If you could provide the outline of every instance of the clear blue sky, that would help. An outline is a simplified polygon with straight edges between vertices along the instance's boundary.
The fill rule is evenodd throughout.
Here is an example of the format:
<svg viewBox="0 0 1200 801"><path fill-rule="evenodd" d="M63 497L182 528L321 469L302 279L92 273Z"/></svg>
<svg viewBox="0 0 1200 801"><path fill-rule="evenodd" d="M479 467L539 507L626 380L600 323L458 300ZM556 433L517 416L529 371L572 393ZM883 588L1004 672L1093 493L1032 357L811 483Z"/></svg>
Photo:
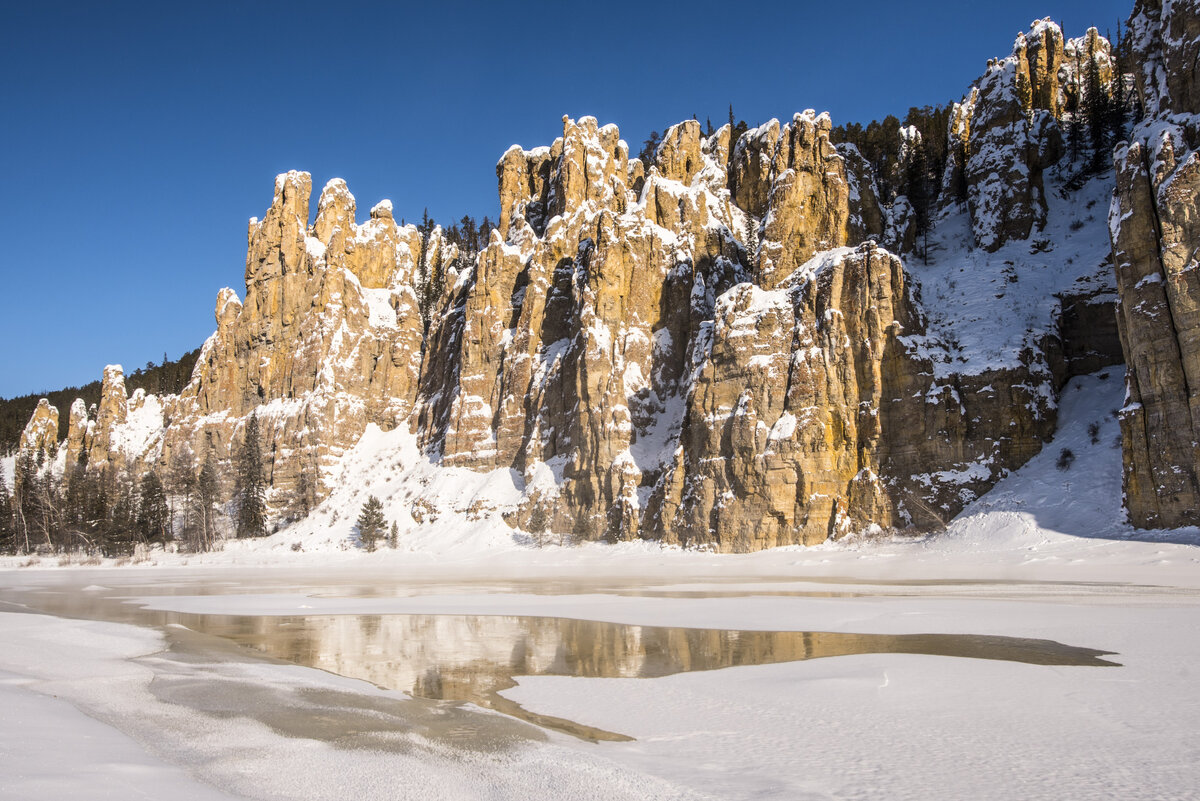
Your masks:
<svg viewBox="0 0 1200 801"><path fill-rule="evenodd" d="M497 214L495 163L509 145L548 145L561 131L562 114L616 123L635 152L649 131L695 115L722 123L729 105L751 124L810 108L830 111L836 123L869 120L959 98L992 57L1008 55L1015 35L1043 15L1064 22L1069 37L1094 24L1103 32L1128 16L1133 0L1018 0L988 4L879 2L479 4L426 2L407 9L396 3L28 3L0 0L0 269L4 285L0 321L0 396L8 397L97 380L106 362L133 368L199 346L212 330L216 291L230 285L243 295L246 222L269 206L275 174L292 168L311 171L317 188L333 176L347 179L361 213L383 197L393 199L397 217L418 218L426 207L438 221Z"/></svg>

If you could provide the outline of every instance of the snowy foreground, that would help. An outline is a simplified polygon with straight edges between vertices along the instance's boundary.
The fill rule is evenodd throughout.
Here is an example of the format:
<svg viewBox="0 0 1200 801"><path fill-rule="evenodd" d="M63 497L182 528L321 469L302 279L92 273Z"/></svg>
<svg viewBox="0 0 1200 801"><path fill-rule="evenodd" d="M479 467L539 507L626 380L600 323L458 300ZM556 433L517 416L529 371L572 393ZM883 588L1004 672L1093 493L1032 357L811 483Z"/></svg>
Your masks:
<svg viewBox="0 0 1200 801"><path fill-rule="evenodd" d="M1120 370L1077 380L1064 393L1060 433L1043 453L967 510L943 535L922 541L863 542L726 557L639 545L534 550L489 533L475 549L461 530L449 554L420 539L397 552L312 551L244 543L198 560L163 554L142 565L56 568L52 560L0 573L0 798L526 799L819 798L1189 798L1200 784L1200 531L1134 533L1120 522L1120 455L1112 412L1121 402ZM394 614L549 616L655 626L889 634L952 633L1043 639L1108 653L1117 666L1068 666L902 653L869 653L641 678L522 677L501 695L531 711L634 738L598 744L467 704L425 701L354 678L260 655L216 637L144 622L147 609L184 614L286 616ZM447 617L439 648L451 648L464 633ZM1054 467L1064 446L1077 455L1069 471ZM308 664L337 665L337 654L314 653Z"/></svg>

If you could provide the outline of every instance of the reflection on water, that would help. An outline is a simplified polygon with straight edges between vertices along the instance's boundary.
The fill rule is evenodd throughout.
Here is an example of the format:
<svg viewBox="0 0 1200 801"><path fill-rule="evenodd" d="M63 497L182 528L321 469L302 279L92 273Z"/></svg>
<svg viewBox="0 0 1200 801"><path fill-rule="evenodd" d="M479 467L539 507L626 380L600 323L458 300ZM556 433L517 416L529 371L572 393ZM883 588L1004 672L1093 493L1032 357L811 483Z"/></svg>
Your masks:
<svg viewBox="0 0 1200 801"><path fill-rule="evenodd" d="M283 617L188 615L185 624L202 632L219 635L273 657L351 677L427 699L471 702L539 725L591 740L625 740L626 736L531 712L499 694L517 683L514 677L541 675L616 678L653 678L689 671L784 662L853 654L900 653L1004 660L1038 665L1111 666L1117 664L1100 658L1109 652L1064 645L1055 641L980 635L924 634L899 635L725 630L644 626L543 617L435 615L355 615Z"/></svg>
<svg viewBox="0 0 1200 801"><path fill-rule="evenodd" d="M1111 653L1044 640L984 635L930 634L887 635L822 632L753 631L643 626L560 618L475 615L315 615L294 617L203 615L150 610L123 602L118 595L77 591L6 593L13 601L60 615L159 626L180 625L204 635L214 635L267 656L353 678L432 701L470 702L524 721L590 740L628 740L626 736L526 710L499 693L516 685L515 677L540 675L615 678L654 678L682 672L776 663L854 654L897 653L1003 660L1037 665L1112 666L1118 664L1101 658ZM314 724L293 712L268 724L299 736ZM361 739L366 736L359 712L347 717L346 704L339 701L337 724ZM173 688L174 700L199 707L217 702L192 683L198 694ZM209 659L225 659L208 640L190 646ZM439 726L466 729L473 727L457 714ZM388 727L410 726L416 713L410 710L407 724L398 710ZM495 740L514 734L498 727L500 719L489 723ZM207 711L235 713L237 706Z"/></svg>

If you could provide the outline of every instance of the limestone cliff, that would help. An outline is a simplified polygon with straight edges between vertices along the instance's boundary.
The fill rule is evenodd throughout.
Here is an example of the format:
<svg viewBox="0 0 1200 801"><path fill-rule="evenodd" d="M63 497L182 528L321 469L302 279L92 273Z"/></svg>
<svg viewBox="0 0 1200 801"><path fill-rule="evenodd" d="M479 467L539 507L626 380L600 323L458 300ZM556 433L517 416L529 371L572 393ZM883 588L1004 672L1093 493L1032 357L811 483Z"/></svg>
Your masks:
<svg viewBox="0 0 1200 801"><path fill-rule="evenodd" d="M1028 239L1033 233L1042 231L1046 223L1045 172L1064 156L1063 112L1070 106L1069 99L1080 100L1083 65L1094 56L1103 88L1110 84L1112 73L1111 45L1092 27L1084 36L1066 41L1059 26L1047 18L1034 23L1028 32L1018 36L1010 57L989 62L988 69L968 98L955 106L950 133L952 154L944 184L948 190L961 180L968 188L973 233L977 246L993 252L1009 241Z"/></svg>
<svg viewBox="0 0 1200 801"><path fill-rule="evenodd" d="M57 433L59 422L59 414L57 408L49 403L48 399L42 398L38 403L30 419L21 435L19 446L20 450L34 454L38 452L45 454L54 455L57 450Z"/></svg>
<svg viewBox="0 0 1200 801"><path fill-rule="evenodd" d="M423 327L416 291L421 269L422 239L415 226L397 226L389 201L376 204L366 222L356 223L356 200L341 179L331 180L320 193L313 225L308 227L311 178L308 173L290 172L276 179L274 199L264 218L249 221L244 304L230 288L219 292L215 311L217 330L204 345L190 384L167 407L168 422L162 458L164 464L180 457L200 460L210 451L219 460L227 459L239 440L244 419L253 411L261 416L268 478L281 506L302 470L311 472L318 487L345 447L355 443L369 422L390 430L412 413L421 363ZM436 254L445 249L438 233L426 250Z"/></svg>
<svg viewBox="0 0 1200 801"><path fill-rule="evenodd" d="M563 117L561 135L544 148L510 147L496 166L501 219L477 258L465 259L439 234L397 224L386 200L359 224L354 196L340 179L325 184L310 219L311 176L297 171L278 176L267 214L248 225L244 302L229 288L216 297L216 330L204 345L190 383L177 397L126 396L119 367L105 370L103 400L94 416L73 405L65 458L143 469L211 455L224 462L239 443L249 414L260 417L273 513L289 517L301 473L310 474L318 500L337 487L348 450L384 431L403 434L403 444L377 467L412 506L415 526L436 519L436 477L487 474L510 490L491 507L448 504L475 519L491 516L530 534L580 540L644 538L731 551L816 542L873 529L924 531L938 528L1042 447L1054 433L1057 396L1067 377L1120 361L1112 304L1119 283L1122 299L1120 341L1130 360L1130 404L1124 418L1131 516L1141 522L1179 522L1195 507L1199 374L1194 276L1195 81L1195 15L1144 3L1135 18L1142 101L1152 117L1118 153L1119 174L1110 230L1092 209L1111 193L1111 173L1092 174L1065 157L1064 124L1078 100L1081 58L1096 59L1106 88L1120 78L1108 43L1094 31L1069 41L1052 21L1036 21L954 106L945 132L948 154L934 226L917 257L913 203L893 191L922 141L916 128L902 127L901 159L884 182L857 146L832 143L829 116L808 111L734 135L730 125L706 135L695 120L672 126L647 162L632 157L616 126ZM1161 491L1167 471L1179 486Z"/></svg>
<svg viewBox="0 0 1200 801"><path fill-rule="evenodd" d="M1127 360L1127 402L1121 416L1124 451L1126 503L1132 523L1142 527L1200 525L1200 268L1200 215L1196 204L1200 183L1200 82L1195 66L1200 52L1200 5L1193 1L1139 0L1130 21L1130 33L1137 65L1136 90L1148 116L1116 150L1117 188L1109 214L1120 299L1120 333Z"/></svg>

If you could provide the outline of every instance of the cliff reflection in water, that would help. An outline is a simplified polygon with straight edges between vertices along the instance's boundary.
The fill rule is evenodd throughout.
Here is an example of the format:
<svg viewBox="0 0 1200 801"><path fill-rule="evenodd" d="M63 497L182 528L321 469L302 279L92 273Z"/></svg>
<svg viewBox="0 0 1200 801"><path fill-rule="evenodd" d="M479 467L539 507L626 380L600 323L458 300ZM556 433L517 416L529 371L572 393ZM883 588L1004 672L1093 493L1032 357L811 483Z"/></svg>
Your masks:
<svg viewBox="0 0 1200 801"><path fill-rule="evenodd" d="M558 618L503 616L408 615L352 615L293 617L188 616L187 626L227 638L273 657L351 677L427 699L469 702L586 739L623 740L627 737L528 711L499 694L517 683L513 677L543 675L616 678L653 678L689 671L784 662L852 654L901 653L1004 660L1043 665L1110 666L1116 664L1100 658L1108 653L1044 640L978 635L926 634L899 635L727 630L643 626Z"/></svg>

